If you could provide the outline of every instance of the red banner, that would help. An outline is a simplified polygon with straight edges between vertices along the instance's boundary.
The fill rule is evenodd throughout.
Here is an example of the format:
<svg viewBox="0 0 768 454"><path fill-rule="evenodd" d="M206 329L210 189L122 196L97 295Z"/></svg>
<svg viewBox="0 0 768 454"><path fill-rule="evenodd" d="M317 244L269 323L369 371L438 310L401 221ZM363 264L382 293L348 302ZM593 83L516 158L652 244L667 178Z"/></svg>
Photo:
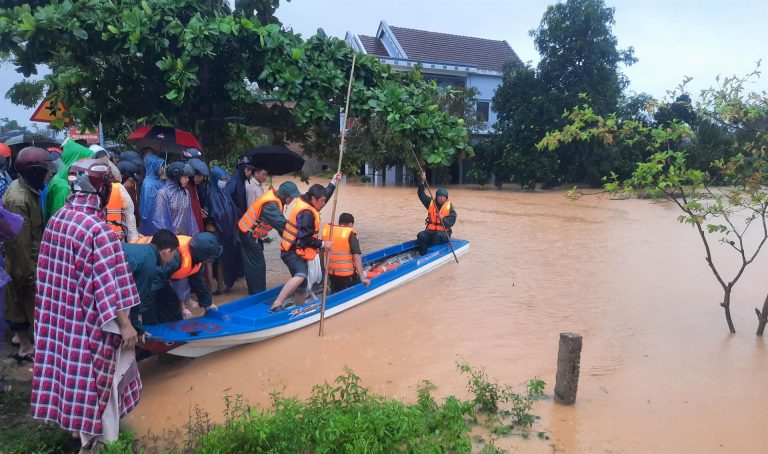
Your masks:
<svg viewBox="0 0 768 454"><path fill-rule="evenodd" d="M74 140L83 139L90 144L99 144L99 134L98 130L87 130L81 133L77 126L72 126L74 127L70 127L68 135Z"/></svg>

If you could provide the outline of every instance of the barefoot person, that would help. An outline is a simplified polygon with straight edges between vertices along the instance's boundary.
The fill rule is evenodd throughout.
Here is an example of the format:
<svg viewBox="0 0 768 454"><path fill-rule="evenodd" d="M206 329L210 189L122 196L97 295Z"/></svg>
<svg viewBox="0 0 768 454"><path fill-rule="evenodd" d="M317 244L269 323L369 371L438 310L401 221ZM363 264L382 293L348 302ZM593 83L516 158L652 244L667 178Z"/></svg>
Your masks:
<svg viewBox="0 0 768 454"><path fill-rule="evenodd" d="M130 321L129 310L139 303L139 297L120 243L105 221L103 209L112 189L113 176L108 165L93 159L84 159L71 165L68 171L71 193L64 206L50 219L41 241L37 272L37 296L35 316L35 352L31 410L33 418L55 422L65 430L79 433L85 452L97 452L102 443L118 440L119 418L130 412L139 401L142 386L134 356L137 333Z"/></svg>
<svg viewBox="0 0 768 454"><path fill-rule="evenodd" d="M320 218L319 212L325 205L327 200L333 194L336 183L341 179L341 174L336 174L327 188L317 184L311 186L307 192L296 200L287 220L281 239L281 258L286 265L292 277L282 288L277 298L272 305L270 312L275 313L284 309L283 304L288 297L295 294L294 299L295 305L302 305L305 299L306 279L308 275L308 262L314 259L319 249L331 249L332 242L319 240Z"/></svg>

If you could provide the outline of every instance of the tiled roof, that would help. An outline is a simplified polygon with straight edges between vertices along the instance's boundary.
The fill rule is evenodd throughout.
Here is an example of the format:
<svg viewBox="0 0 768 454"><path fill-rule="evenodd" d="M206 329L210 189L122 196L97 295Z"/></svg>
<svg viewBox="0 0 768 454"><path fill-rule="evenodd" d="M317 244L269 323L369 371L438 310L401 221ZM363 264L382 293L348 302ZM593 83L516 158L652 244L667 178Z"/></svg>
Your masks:
<svg viewBox="0 0 768 454"><path fill-rule="evenodd" d="M473 65L485 70L502 71L505 62L511 60L516 63L522 65L521 60L506 41L500 41L397 27L388 26L407 55L408 59L434 62ZM388 55L377 38L359 36L369 54L380 55ZM385 53L381 54L370 51L366 40L375 40Z"/></svg>
<svg viewBox="0 0 768 454"><path fill-rule="evenodd" d="M363 35L358 35L358 37L362 43L367 53L371 55L387 57L389 55L386 49L380 39L374 37Z"/></svg>

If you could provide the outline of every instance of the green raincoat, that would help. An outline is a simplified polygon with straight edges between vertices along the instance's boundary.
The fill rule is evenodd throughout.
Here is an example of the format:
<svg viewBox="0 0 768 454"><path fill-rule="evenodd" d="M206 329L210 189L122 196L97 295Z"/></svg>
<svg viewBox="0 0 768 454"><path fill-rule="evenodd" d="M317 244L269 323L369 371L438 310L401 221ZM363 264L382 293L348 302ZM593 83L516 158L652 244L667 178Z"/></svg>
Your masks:
<svg viewBox="0 0 768 454"><path fill-rule="evenodd" d="M70 189L67 179L67 174L71 165L81 159L93 157L93 152L87 148L79 144L70 139L63 147L62 160L64 164L50 181L48 185L45 209L46 223L58 210L64 206L67 198L70 193Z"/></svg>

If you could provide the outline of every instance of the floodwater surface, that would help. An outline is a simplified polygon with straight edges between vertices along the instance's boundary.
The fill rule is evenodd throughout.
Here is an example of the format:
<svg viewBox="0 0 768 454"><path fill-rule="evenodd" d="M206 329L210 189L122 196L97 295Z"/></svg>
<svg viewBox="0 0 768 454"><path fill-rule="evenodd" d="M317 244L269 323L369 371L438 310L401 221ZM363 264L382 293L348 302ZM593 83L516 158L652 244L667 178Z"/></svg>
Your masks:
<svg viewBox="0 0 768 454"><path fill-rule="evenodd" d="M150 359L141 364L144 387L141 403L125 422L140 434L183 426L195 404L220 419L226 390L260 406L268 406L273 390L306 398L314 384L333 380L347 365L375 392L414 402L418 383L426 378L438 386L436 394L467 397L466 380L455 369L458 360L486 368L489 375L522 391L527 380L537 376L547 382L547 394L553 395L559 332L575 332L584 336L577 404L566 408L549 399L536 404L534 413L542 417L534 429L548 432L550 440L510 438L496 444L513 452L739 453L768 452L765 429L768 418L768 346L754 335L757 323L753 307L760 307L768 289L765 257L751 265L734 291L732 308L737 334L729 334L720 306L722 292L706 264L700 240L691 227L679 224L674 206L641 200L613 200L591 196L569 203L562 192L526 193L469 187L449 189L459 217L453 236L472 241L467 255L371 301L326 320L324 338L317 337L317 324L267 341L170 364ZM413 188L379 188L349 184L341 187L337 212L352 212L364 252L415 238L426 216ZM281 284L288 276L275 241L266 247L269 286ZM725 276L733 276L737 258L714 241L717 259L727 261ZM330 221L331 203L323 211L323 222ZM220 304L238 294L218 299Z"/></svg>

